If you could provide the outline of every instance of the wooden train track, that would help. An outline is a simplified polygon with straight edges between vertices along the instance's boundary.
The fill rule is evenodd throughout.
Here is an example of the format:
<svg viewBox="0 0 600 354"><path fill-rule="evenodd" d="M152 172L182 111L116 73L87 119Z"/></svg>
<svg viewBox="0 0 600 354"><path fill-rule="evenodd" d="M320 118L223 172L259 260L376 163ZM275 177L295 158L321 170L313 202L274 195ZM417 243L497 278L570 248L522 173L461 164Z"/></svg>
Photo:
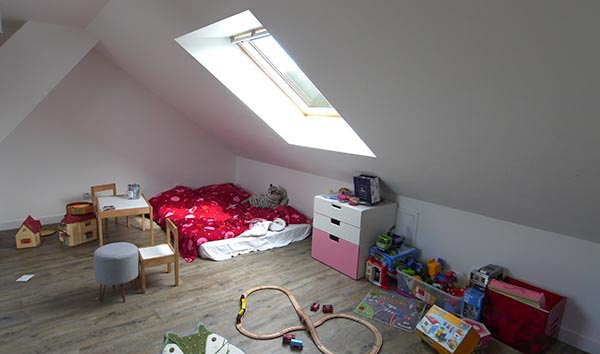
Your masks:
<svg viewBox="0 0 600 354"><path fill-rule="evenodd" d="M317 332L316 328L327 321L336 318L342 318L354 321L368 328L374 334L375 338L373 347L368 354L375 354L379 353L383 343L382 335L377 328L365 320L346 314L329 314L314 322L310 319L309 315L304 312L291 292L283 287L275 286L259 286L248 290L242 294L240 301L240 308L236 320L236 327L239 332L250 338L262 340L274 339L282 336L287 333L294 331L307 330L317 348L323 353L328 354L335 354L325 347L322 343ZM282 292L288 297L300 320L301 325L291 326L274 333L268 334L257 334L248 330L243 327L242 320L246 311L246 300L249 295L260 290L276 290Z"/></svg>

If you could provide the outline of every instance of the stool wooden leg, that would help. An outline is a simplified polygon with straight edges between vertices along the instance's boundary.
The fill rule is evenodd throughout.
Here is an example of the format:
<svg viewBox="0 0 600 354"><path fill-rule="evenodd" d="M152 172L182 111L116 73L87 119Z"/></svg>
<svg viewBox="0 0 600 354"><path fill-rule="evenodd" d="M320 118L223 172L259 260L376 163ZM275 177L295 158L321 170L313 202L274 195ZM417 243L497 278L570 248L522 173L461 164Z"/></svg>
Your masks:
<svg viewBox="0 0 600 354"><path fill-rule="evenodd" d="M106 286L102 284L100 284L99 297L99 301L102 302L104 297Z"/></svg>
<svg viewBox="0 0 600 354"><path fill-rule="evenodd" d="M130 281L130 283L132 287L133 290L137 290L137 279L133 279L135 280Z"/></svg>
<svg viewBox="0 0 600 354"><path fill-rule="evenodd" d="M124 286L122 283L120 286L122 298L122 301L124 304L125 300L125 293Z"/></svg>
<svg viewBox="0 0 600 354"><path fill-rule="evenodd" d="M167 273L171 273L171 263L168 263L167 266Z"/></svg>

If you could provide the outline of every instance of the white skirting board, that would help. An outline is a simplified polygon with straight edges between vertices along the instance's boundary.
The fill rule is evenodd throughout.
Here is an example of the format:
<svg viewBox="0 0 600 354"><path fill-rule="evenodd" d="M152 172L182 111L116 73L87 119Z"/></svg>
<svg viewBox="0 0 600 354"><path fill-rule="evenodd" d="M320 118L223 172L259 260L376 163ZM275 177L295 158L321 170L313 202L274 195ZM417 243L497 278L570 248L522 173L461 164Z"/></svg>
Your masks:
<svg viewBox="0 0 600 354"><path fill-rule="evenodd" d="M569 344L589 353L600 353L600 341L594 340L588 337L583 336L574 332L574 331L561 327L558 338L561 341Z"/></svg>
<svg viewBox="0 0 600 354"><path fill-rule="evenodd" d="M30 215L34 218L40 221L43 226L45 225L54 224L60 223L63 218L64 218L64 214L62 215L48 216L38 217L35 215ZM27 217L28 216L24 216L22 220L0 221L0 231L15 229L19 228Z"/></svg>

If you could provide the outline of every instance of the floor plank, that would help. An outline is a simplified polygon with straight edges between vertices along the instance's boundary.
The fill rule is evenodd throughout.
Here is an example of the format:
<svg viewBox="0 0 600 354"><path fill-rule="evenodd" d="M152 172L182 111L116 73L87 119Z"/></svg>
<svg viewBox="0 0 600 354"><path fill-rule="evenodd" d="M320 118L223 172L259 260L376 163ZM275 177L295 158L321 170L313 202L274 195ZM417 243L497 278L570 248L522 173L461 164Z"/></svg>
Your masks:
<svg viewBox="0 0 600 354"><path fill-rule="evenodd" d="M365 281L355 281L310 257L310 239L279 249L244 255L221 262L198 259L191 263L180 260L180 287L174 287L173 275L165 273L165 267L149 267L146 295L127 287L127 300L122 304L119 288L107 288L104 302L99 302L93 267L93 255L97 241L70 248L63 247L56 234L44 238L40 248L16 250L14 244L14 230L0 231L1 284L0 293L0 353L157 353L161 346L165 332L188 333L194 330L198 322L204 323L208 329L223 336L248 353L289 353L290 349L281 345L281 339L258 341L243 336L234 328L235 318L239 308L239 297L245 291L258 285L278 285L290 289L314 321L323 315L308 311L313 302L334 304L335 312L353 314L353 309L373 286ZM286 296L276 291L264 291L250 295L244 324L249 329L259 333L275 332L287 326L298 324L298 319ZM367 353L373 340L369 331L352 321L332 320L318 328L322 341L335 353ZM433 353L415 335L373 321L383 335L384 343L381 353L401 353L412 354ZM127 229L122 219L119 225L111 224L105 242L126 241L142 246L149 245L149 233L140 231L139 219L132 219L132 227ZM305 342L303 353L319 353L305 332L297 332L298 337ZM584 353L557 342L550 353ZM517 353L510 348L494 341L490 353ZM16 279L23 274L36 274L28 283L16 283ZM155 228L157 238L164 241L164 232Z"/></svg>

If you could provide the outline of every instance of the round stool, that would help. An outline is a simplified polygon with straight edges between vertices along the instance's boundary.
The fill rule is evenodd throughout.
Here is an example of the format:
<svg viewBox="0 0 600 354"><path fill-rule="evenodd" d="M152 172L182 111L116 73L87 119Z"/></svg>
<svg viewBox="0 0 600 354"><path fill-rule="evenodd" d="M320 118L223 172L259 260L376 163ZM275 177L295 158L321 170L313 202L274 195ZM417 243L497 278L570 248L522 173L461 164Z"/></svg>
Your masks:
<svg viewBox="0 0 600 354"><path fill-rule="evenodd" d="M99 301L103 301L106 285L120 285L123 302L125 302L125 294L123 284L134 281L138 276L138 248L134 244L126 242L117 242L108 244L98 248L94 253L94 265L96 282L100 284L99 297Z"/></svg>

